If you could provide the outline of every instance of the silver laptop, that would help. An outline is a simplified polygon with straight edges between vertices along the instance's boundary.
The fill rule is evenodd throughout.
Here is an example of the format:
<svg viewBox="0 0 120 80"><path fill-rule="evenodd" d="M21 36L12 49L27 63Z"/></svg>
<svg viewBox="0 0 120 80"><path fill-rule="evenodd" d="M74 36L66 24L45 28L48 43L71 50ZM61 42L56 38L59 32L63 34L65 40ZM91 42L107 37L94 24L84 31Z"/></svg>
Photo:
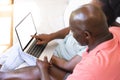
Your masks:
<svg viewBox="0 0 120 80"><path fill-rule="evenodd" d="M38 58L39 57L46 46L47 44L40 45L36 45L36 41L38 41L36 39L31 37L31 35L36 35L37 33L37 32L34 22L31 12L27 14L20 22L15 28L15 31L17 35L21 48L23 51Z"/></svg>

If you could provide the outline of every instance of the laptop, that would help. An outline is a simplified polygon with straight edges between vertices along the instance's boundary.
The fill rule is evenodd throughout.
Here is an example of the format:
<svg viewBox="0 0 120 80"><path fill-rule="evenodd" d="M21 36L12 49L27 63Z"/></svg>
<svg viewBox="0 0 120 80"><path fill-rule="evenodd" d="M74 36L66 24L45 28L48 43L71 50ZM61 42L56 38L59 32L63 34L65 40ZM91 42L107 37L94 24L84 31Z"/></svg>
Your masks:
<svg viewBox="0 0 120 80"><path fill-rule="evenodd" d="M22 50L23 51L38 58L40 57L38 56L40 56L42 52L45 48L47 44L40 45L36 45L37 40L36 39L31 37L31 35L36 35L37 33L36 26L35 26L33 18L31 12L29 12L19 23L15 28L15 32L16 32L19 43Z"/></svg>

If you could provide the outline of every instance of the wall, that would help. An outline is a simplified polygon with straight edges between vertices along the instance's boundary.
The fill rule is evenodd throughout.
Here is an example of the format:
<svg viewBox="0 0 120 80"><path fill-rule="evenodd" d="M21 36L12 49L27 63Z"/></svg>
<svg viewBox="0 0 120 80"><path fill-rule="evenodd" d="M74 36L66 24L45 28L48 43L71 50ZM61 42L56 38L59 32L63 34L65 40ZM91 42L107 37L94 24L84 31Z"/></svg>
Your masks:
<svg viewBox="0 0 120 80"><path fill-rule="evenodd" d="M38 33L48 33L56 31L64 27L63 16L65 9L68 4L68 1L71 1L69 0L14 0L14 27L18 24L21 19L29 12L32 12L34 19L34 21L38 31ZM14 32L14 43L16 43L17 42L16 35ZM78 5L76 5L73 7L73 6L69 8L74 8L76 6ZM84 0L82 2L88 1L87 2L90 0ZM120 18L116 21L120 22ZM76 4L80 4L78 3L73 3ZM79 0L75 0L77 1L79 2ZM74 1L74 0L70 0L72 1ZM66 12L69 13L69 12L70 11ZM66 17L68 17L67 15Z"/></svg>
<svg viewBox="0 0 120 80"><path fill-rule="evenodd" d="M66 1L68 0L15 0L14 3L14 27L18 24L21 19L29 12L32 12L34 19L36 27L37 27L38 33L48 33L59 30L60 29L64 27L63 16L64 11L68 2ZM14 43L16 43L17 42L16 35L14 32Z"/></svg>

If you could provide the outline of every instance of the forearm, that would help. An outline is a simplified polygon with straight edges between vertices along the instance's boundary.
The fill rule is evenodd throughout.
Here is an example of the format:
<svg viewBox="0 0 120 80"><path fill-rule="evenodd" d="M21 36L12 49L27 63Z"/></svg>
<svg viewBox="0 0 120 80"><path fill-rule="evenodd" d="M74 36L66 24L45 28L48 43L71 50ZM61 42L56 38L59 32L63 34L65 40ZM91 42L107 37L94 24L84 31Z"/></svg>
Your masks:
<svg viewBox="0 0 120 80"><path fill-rule="evenodd" d="M67 28L65 28L56 32L50 34L50 35L53 41L54 38L55 39L62 39L69 33L70 29L68 26Z"/></svg>
<svg viewBox="0 0 120 80"><path fill-rule="evenodd" d="M14 79L19 79L19 80L39 80L41 78L41 74L38 67L35 66L24 67L24 68L16 69L17 70L9 71L9 72L3 72L3 73L1 71L2 75L0 74L1 76L0 76L0 79L3 79L3 80L14 80ZM3 75L3 76L2 75Z"/></svg>
<svg viewBox="0 0 120 80"><path fill-rule="evenodd" d="M50 77L48 70L49 71L50 64L48 62L47 57L44 57L44 61L42 61L38 59L37 58L36 64L39 69L39 70L41 73L41 79L39 80L51 80Z"/></svg>
<svg viewBox="0 0 120 80"><path fill-rule="evenodd" d="M58 67L67 71L71 71L69 68L69 66L67 66L68 61L65 60L55 56L53 56L51 60L52 64Z"/></svg>
<svg viewBox="0 0 120 80"><path fill-rule="evenodd" d="M72 59L68 61L65 67L71 71L73 71L73 70L77 64L81 61L82 57L78 55L77 55L72 58Z"/></svg>
<svg viewBox="0 0 120 80"><path fill-rule="evenodd" d="M67 71L68 71L72 72L77 63L79 63L80 62L82 57L77 55L75 56L71 59L72 60L67 61L63 59L59 58L55 56L52 57L52 63L57 66Z"/></svg>
<svg viewBox="0 0 120 80"><path fill-rule="evenodd" d="M41 72L41 80L50 80L50 77L47 69L42 69Z"/></svg>

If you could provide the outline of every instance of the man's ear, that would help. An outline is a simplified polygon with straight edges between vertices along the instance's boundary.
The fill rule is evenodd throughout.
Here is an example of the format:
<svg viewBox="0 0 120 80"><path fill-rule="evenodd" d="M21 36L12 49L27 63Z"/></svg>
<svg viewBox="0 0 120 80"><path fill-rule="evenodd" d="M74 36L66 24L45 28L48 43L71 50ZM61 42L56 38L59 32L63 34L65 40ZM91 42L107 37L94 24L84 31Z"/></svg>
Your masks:
<svg viewBox="0 0 120 80"><path fill-rule="evenodd" d="M91 35L89 31L84 31L85 38L87 39L87 40L91 38Z"/></svg>

